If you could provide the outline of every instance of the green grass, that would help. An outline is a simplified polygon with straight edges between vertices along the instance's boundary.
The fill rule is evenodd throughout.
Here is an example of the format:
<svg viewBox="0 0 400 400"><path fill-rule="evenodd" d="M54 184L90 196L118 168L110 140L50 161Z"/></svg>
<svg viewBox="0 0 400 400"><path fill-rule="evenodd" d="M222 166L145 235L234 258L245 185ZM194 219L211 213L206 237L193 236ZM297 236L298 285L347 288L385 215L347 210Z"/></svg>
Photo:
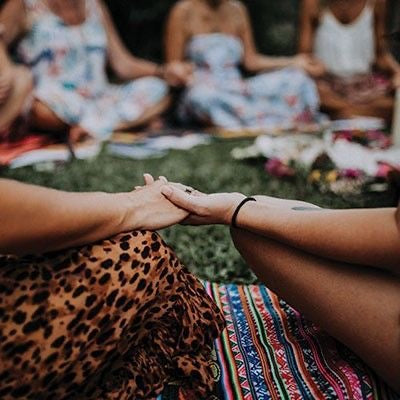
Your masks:
<svg viewBox="0 0 400 400"><path fill-rule="evenodd" d="M262 162L244 162L234 161L229 154L234 146L245 146L252 143L248 140L220 141L216 140L211 145L198 147L188 152L172 151L165 158L140 161L115 158L103 153L94 161L75 161L59 167L50 172L39 172L32 168L1 171L1 176L18 180L71 191L103 191L112 192L129 190L142 182L142 174L147 171L155 176L164 175L171 180L185 183L206 192L238 191L248 194L266 194L280 197L301 199L326 207L336 208L382 206L391 205L393 199L386 195L373 195L344 198L321 193L308 184L304 176L300 176L290 181L284 181L269 177L264 171ZM162 234L188 267L201 278L223 282L237 282L250 283L256 279L231 244L228 229L217 226L195 228L191 227L176 226L165 230Z"/></svg>

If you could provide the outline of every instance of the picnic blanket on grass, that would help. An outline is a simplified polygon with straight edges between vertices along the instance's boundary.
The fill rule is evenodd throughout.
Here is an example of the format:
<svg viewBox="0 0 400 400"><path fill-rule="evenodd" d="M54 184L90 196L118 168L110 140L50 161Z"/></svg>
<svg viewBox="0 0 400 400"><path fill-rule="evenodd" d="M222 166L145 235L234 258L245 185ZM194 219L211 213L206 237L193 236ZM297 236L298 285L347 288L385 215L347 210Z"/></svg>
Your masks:
<svg viewBox="0 0 400 400"><path fill-rule="evenodd" d="M205 283L206 290L223 312L227 325L222 337L215 342L216 358L212 366L214 370L217 383L216 392L212 399L230 400L309 399L379 399L392 400L400 398L392 391L355 355L346 347L331 337L270 291L265 286L255 285L222 285L211 283ZM170 387L158 400L201 400L179 394L178 388Z"/></svg>

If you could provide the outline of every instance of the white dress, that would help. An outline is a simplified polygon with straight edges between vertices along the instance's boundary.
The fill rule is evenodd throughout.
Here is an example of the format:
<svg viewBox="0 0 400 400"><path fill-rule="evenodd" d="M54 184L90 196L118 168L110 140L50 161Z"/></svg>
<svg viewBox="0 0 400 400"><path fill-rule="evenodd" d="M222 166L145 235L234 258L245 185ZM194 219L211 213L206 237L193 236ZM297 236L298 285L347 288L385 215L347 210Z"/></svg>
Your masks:
<svg viewBox="0 0 400 400"><path fill-rule="evenodd" d="M375 59L375 36L374 7L372 2L368 1L365 7L359 16L352 22L348 24L344 24L339 21L329 9L324 10L315 36L314 49L314 55L325 64L331 74L341 77L348 77L370 73Z"/></svg>

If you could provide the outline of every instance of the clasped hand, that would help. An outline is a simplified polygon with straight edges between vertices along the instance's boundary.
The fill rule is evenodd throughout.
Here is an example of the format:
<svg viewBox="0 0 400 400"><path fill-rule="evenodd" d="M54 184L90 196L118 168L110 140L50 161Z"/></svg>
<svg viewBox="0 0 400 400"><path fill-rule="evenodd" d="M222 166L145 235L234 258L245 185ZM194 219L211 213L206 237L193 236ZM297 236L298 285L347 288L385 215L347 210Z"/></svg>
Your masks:
<svg viewBox="0 0 400 400"><path fill-rule="evenodd" d="M242 193L231 193L205 194L178 183L171 183L164 177L160 177L157 181L150 174L144 174L144 186L137 186L134 191L130 193L132 204L135 204L137 211L132 216L135 222L131 224L139 229L152 230L162 229L180 223L195 225L222 224L229 225L234 211L238 205L245 197Z"/></svg>

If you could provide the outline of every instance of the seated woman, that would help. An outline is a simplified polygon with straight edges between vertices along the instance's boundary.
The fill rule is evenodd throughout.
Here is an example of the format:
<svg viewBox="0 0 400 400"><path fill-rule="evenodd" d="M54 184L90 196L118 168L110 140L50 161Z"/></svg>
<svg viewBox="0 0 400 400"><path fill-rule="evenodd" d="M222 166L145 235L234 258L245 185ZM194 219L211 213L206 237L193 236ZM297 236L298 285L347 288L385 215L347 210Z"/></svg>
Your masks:
<svg viewBox="0 0 400 400"><path fill-rule="evenodd" d="M35 79L34 101L31 118L34 128L49 131L65 130L71 127L71 137L78 138L85 132L100 140L107 139L113 130L124 129L147 123L160 115L169 105L168 86L163 78L179 79L179 67L171 65L166 67L132 57L120 40L107 10L100 0L72 0L67 2L63 0L9 0L5 5L0 15L0 21L5 27L4 41L7 45L20 38L17 50L20 61L31 68ZM106 65L107 61L119 79L131 81L122 85L110 84L106 75Z"/></svg>
<svg viewBox="0 0 400 400"><path fill-rule="evenodd" d="M170 381L181 382L184 388L192 390L193 398L201 398L212 389L214 381L209 361L214 338L220 335L224 324L220 313L201 285L182 265L174 253L157 234L149 231L165 227L183 220L188 214L174 206L161 195L160 188L168 182L163 178L155 182L146 176L148 186L129 193L67 193L4 180L0 180L0 292L0 399L7 400L19 398L48 400L59 399L150 399L158 395Z"/></svg>
<svg viewBox="0 0 400 400"><path fill-rule="evenodd" d="M347 2L336 0L328 0L323 2L319 0L304 0L301 13L300 42L299 49L300 53L312 55L316 60L322 63L320 76L316 76L321 101L322 109L327 112L334 118L347 118L357 116L373 116L391 120L393 109L393 89L400 86L400 66L391 55L385 42L385 30L386 0L355 0Z"/></svg>
<svg viewBox="0 0 400 400"><path fill-rule="evenodd" d="M191 121L230 129L243 128L271 129L290 128L297 123L305 123L313 121L316 116L319 104L317 91L313 82L303 71L313 73L318 66L303 56L275 58L262 55L257 53L252 36L250 22L246 9L240 2L231 0L181 0L173 8L168 20L166 36L166 54L168 62L185 61L192 63L194 68L192 78L188 80L187 87L180 101L179 114L183 121ZM250 73L271 72L259 74L249 79L243 79L240 72L240 65Z"/></svg>
<svg viewBox="0 0 400 400"><path fill-rule="evenodd" d="M278 295L356 353L386 381L392 388L400 393L400 221L400 208L345 210L326 210L307 203L261 196L250 198L238 193L231 193L206 195L190 189L182 190L180 186L172 184L161 188L163 194L175 204L192 214L186 222L197 225L206 224L223 224L232 226L232 236L236 247L261 280Z"/></svg>

